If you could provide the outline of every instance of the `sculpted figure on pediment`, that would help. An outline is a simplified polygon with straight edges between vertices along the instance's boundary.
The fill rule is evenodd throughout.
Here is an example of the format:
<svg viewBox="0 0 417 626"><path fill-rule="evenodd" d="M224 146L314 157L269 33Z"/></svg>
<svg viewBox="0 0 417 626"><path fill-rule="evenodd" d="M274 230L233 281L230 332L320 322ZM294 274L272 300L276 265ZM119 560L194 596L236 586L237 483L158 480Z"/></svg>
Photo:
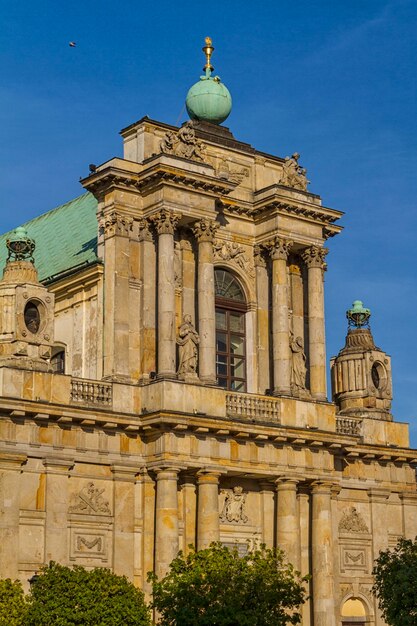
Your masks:
<svg viewBox="0 0 417 626"><path fill-rule="evenodd" d="M203 155L204 147L201 141L198 140L191 122L188 122L177 131L179 132L168 131L165 135L160 144L160 149L162 153L173 155L192 160L202 161L204 160Z"/></svg>
<svg viewBox="0 0 417 626"><path fill-rule="evenodd" d="M306 177L307 170L299 165L298 161L300 156L299 153L295 153L290 157L285 157L281 179L279 183L285 186L305 191L309 182Z"/></svg>

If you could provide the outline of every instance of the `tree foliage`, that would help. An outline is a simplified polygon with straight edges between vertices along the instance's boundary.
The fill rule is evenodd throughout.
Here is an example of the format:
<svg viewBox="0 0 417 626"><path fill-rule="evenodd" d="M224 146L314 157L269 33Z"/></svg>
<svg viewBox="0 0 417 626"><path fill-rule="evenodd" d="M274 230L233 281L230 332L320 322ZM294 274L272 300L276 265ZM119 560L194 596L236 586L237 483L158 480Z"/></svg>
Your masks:
<svg viewBox="0 0 417 626"><path fill-rule="evenodd" d="M417 537L414 541L401 538L393 550L381 551L373 571L375 581L372 592L377 596L379 607L386 622L391 626L415 626L417 622Z"/></svg>
<svg viewBox="0 0 417 626"><path fill-rule="evenodd" d="M26 604L23 589L21 583L18 581L12 581L10 578L6 579L0 580L0 626L23 626L26 608Z"/></svg>
<svg viewBox="0 0 417 626"><path fill-rule="evenodd" d="M253 626L280 626L299 623L302 619L297 608L305 601L305 591L302 584L307 580L301 578L291 565L284 562L283 553L278 550L271 550L263 546L258 550L248 552L245 556L239 557L237 550L230 550L218 543L205 550L191 552L185 558L181 552L171 564L170 570L164 579L158 580L155 575L149 573L149 579L153 585L153 605L160 617L159 626Z"/></svg>
<svg viewBox="0 0 417 626"><path fill-rule="evenodd" d="M143 593L139 590L124 577L115 575L106 569L100 568L89 571L78 565L71 569L52 562L43 569L37 581L32 586L25 626L104 626L147 626L151 625L149 610L145 604Z"/></svg>

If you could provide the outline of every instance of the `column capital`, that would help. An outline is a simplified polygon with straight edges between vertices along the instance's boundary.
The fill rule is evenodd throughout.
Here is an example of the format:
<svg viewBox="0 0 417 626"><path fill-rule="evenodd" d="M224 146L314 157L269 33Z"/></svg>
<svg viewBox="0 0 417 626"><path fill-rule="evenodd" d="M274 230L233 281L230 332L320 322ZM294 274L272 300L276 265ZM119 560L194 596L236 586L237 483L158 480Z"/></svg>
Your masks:
<svg viewBox="0 0 417 626"><path fill-rule="evenodd" d="M213 242L216 232L219 226L216 222L207 218L204 218L199 221L194 223L192 229L194 234L196 238L199 243L204 241Z"/></svg>
<svg viewBox="0 0 417 626"><path fill-rule="evenodd" d="M171 480L178 481L179 474L182 469L178 467L162 466L159 467L155 467L151 468L155 475L157 481L164 480Z"/></svg>
<svg viewBox="0 0 417 626"><path fill-rule="evenodd" d="M115 236L129 237L133 226L133 219L130 217L122 214L115 210L110 211L102 216L99 222L99 226L103 233L106 239Z"/></svg>
<svg viewBox="0 0 417 626"><path fill-rule="evenodd" d="M280 237L276 237L268 243L268 248L270 255L273 260L287 260L294 241Z"/></svg>
<svg viewBox="0 0 417 626"><path fill-rule="evenodd" d="M111 467L112 476L115 481L132 482L136 482L136 475L140 472L140 468L138 466L134 465L113 464Z"/></svg>
<svg viewBox="0 0 417 626"><path fill-rule="evenodd" d="M317 480L311 483L311 493L314 495L327 495L331 496L334 488L336 484L330 481L321 480Z"/></svg>
<svg viewBox="0 0 417 626"><path fill-rule="evenodd" d="M310 246L302 251L302 257L308 269L309 268L319 268L324 270L326 266L325 261L325 257L329 250L325 248L318 246Z"/></svg>
<svg viewBox="0 0 417 626"><path fill-rule="evenodd" d="M385 503L388 499L390 497L391 493L389 490L376 488L372 488L367 491L369 499L372 504L373 502L380 503Z"/></svg>
<svg viewBox="0 0 417 626"><path fill-rule="evenodd" d="M199 485L204 484L219 484L219 479L221 475L221 472L213 470L203 470L205 469L197 471L197 480Z"/></svg>
<svg viewBox="0 0 417 626"><path fill-rule="evenodd" d="M295 491L301 479L295 477L287 476L289 477L284 476L280 476L275 480L276 490L279 491Z"/></svg>
<svg viewBox="0 0 417 626"><path fill-rule="evenodd" d="M179 220L180 220L182 215L175 213L171 210L163 208L157 213L149 218L152 223L154 224L158 235L167 234L173 235Z"/></svg>
<svg viewBox="0 0 417 626"><path fill-rule="evenodd" d="M147 219L141 219L139 222L139 241L147 241L152 242L153 240L151 229L150 230L151 225L150 221Z"/></svg>

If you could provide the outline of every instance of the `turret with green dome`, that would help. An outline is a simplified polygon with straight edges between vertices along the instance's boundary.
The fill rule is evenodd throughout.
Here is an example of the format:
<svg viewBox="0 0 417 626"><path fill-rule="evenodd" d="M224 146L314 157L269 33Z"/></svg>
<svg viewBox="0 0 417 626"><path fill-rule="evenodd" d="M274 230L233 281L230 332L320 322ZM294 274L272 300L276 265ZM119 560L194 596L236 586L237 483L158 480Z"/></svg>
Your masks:
<svg viewBox="0 0 417 626"><path fill-rule="evenodd" d="M221 81L219 76L211 76L214 68L211 64L211 56L214 50L210 37L206 37L205 42L206 45L202 49L206 56L206 63L203 69L205 73L189 90L186 99L186 106L188 114L192 120L209 122L216 124L220 124L227 119L231 111L232 105L232 100L230 92L227 88Z"/></svg>

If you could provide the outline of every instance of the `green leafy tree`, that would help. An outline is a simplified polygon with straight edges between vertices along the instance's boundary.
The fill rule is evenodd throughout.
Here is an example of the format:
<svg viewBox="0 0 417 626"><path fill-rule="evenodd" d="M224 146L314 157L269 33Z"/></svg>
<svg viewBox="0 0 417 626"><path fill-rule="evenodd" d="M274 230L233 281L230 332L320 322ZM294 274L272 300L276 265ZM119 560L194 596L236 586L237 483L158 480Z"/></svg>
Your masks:
<svg viewBox="0 0 417 626"><path fill-rule="evenodd" d="M280 626L300 623L301 617L297 607L305 601L305 591L303 587L306 578L301 578L291 565L286 563L281 551L268 549L264 546L241 557L234 551L217 543L204 550L191 552L185 558L181 552L171 564L169 573L160 581L152 572L147 576L153 587L153 606L157 612L160 626L243 626Z"/></svg>
<svg viewBox="0 0 417 626"><path fill-rule="evenodd" d="M386 622L391 626L415 626L417 622L417 537L415 541L401 538L393 550L381 551L375 565L373 572L375 579L373 593L377 596L379 607Z"/></svg>
<svg viewBox="0 0 417 626"><path fill-rule="evenodd" d="M151 624L149 610L144 601L143 593L139 590L124 577L115 575L106 569L100 568L89 571L78 565L71 569L52 562L45 567L37 580L32 586L25 626L147 626Z"/></svg>
<svg viewBox="0 0 417 626"><path fill-rule="evenodd" d="M22 626L24 623L26 608L26 604L23 589L21 583L18 581L13 581L9 579L0 580L0 626Z"/></svg>

